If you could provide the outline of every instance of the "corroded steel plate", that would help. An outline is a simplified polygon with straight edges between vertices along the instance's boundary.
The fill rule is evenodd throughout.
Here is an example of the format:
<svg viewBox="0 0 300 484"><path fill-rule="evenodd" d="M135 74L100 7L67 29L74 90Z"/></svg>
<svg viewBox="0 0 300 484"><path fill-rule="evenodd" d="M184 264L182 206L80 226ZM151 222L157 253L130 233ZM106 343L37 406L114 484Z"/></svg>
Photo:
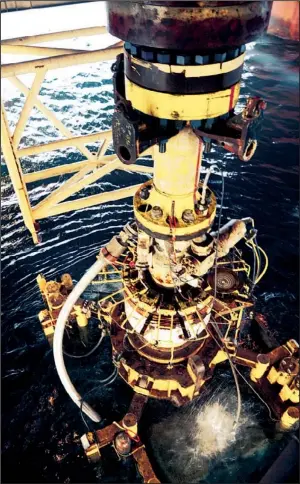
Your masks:
<svg viewBox="0 0 300 484"><path fill-rule="evenodd" d="M225 49L241 45L253 41L267 29L271 12L272 2L268 1L222 2L158 2L137 2L107 1L109 32L113 35L123 40L145 46L156 48L171 49L183 51L199 51Z"/></svg>

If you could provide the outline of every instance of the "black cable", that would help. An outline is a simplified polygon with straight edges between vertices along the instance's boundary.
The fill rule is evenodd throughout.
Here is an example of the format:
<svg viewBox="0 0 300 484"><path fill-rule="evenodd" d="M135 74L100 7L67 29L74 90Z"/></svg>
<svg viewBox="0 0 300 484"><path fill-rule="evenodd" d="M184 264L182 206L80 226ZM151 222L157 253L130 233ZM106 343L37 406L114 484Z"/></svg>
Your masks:
<svg viewBox="0 0 300 484"><path fill-rule="evenodd" d="M109 376L102 380L98 380L98 385L94 386L92 389L85 393L81 399L80 407L80 411L81 417L83 421L89 432L92 432L87 422L84 417L84 415L82 409L83 404L87 395L88 395L96 389L100 387L103 387L114 382L118 374L118 371L116 367L115 367L113 371Z"/></svg>
<svg viewBox="0 0 300 484"><path fill-rule="evenodd" d="M234 363L231 364L233 365L235 370L249 387L256 395L267 408L268 410L270 419L275 422L278 422L278 420L273 418L271 410L269 406L268 405L259 394L247 380L243 375L238 369ZM210 331L207 326L207 329L210 335L214 340L221 350L224 349L226 350L223 345L218 342L218 341ZM229 362L231 361L229 358Z"/></svg>
<svg viewBox="0 0 300 484"><path fill-rule="evenodd" d="M84 417L83 410L82 412L82 408L84 401L84 400L82 397L80 404L80 414L82 419L84 423L87 428L88 432L90 432L91 434L92 431L89 426L87 422ZM86 395L87 394L83 395L86 396Z"/></svg>
<svg viewBox="0 0 300 484"><path fill-rule="evenodd" d="M236 387L238 404L236 417L234 425L234 430L239 420L241 411L241 396L239 384L236 370L226 346L226 344L222 344L222 339L223 337L221 332L218 327L217 323L211 319L212 325L220 339L221 346L225 351L227 355L228 359L232 372ZM221 220L223 207L224 203L225 185L224 174L221 170L222 180L222 189L221 196L220 209L218 219L218 225L216 247L215 261L214 294L214 300L216 299L217 291L217 270L218 248L219 240L220 236Z"/></svg>
<svg viewBox="0 0 300 484"><path fill-rule="evenodd" d="M253 241L255 245L258 256L258 261L260 270L261 272L261 260L260 249L259 251L257 240L255 236L253 240ZM260 274L257 273L257 275L256 279L258 278Z"/></svg>
<svg viewBox="0 0 300 484"><path fill-rule="evenodd" d="M271 410L269 406L265 400L264 400L243 375L238 369L235 365L236 372L237 371L240 376L249 387L256 395L266 407L268 409L269 415L270 420L271 420L274 422L278 422L279 420L273 418Z"/></svg>
<svg viewBox="0 0 300 484"><path fill-rule="evenodd" d="M251 296L255 287L255 282L257 277L255 276L257 276L256 271L257 270L256 267L256 257L254 249L252 247L253 259L254 259L253 262L253 272L252 283Z"/></svg>
<svg viewBox="0 0 300 484"><path fill-rule="evenodd" d="M231 357L225 345L222 344L222 335L217 325L216 321L212 321L212 326L216 331L220 339L220 345L211 333L210 334L221 349L223 348L228 356L228 360L230 364L235 381L238 394L238 399L240 399L240 392L239 385L236 373L240 374L239 375L246 383L258 397L267 408L269 412L270 419L277 422L272 416L271 409L250 384L237 368L235 364L232 362ZM219 233L221 222L221 218L223 206L224 196L224 175L222 171L222 191L220 209L218 223L218 231L216 252L215 265L214 297L216 298L217 288L217 250L219 239ZM255 245L257 246L256 236L254 240ZM237 418L235 424L237 424ZM257 271L255 269L254 273ZM260 265L260 259L259 262Z"/></svg>
<svg viewBox="0 0 300 484"><path fill-rule="evenodd" d="M72 358L79 359L87 357L94 353L100 345L105 335L103 331L97 343L96 344L89 352L82 355L74 355L69 353L63 349L63 354L67 356Z"/></svg>

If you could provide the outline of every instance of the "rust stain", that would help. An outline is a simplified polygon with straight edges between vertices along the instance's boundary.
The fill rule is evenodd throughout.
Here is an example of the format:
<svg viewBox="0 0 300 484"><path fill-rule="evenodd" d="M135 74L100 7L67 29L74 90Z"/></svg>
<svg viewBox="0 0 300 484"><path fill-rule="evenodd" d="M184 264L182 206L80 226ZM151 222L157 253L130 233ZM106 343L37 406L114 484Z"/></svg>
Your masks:
<svg viewBox="0 0 300 484"><path fill-rule="evenodd" d="M277 1L272 3L273 4L268 32L274 35L285 38L289 38L293 40L299 40L299 1Z"/></svg>
<svg viewBox="0 0 300 484"><path fill-rule="evenodd" d="M136 2L118 2L110 1L108 6L109 20L109 31L115 36L141 45L174 49L179 48L184 51L193 50L199 45L207 49L230 47L253 41L259 35L267 28L272 3L264 0L259 2L227 2L223 5L219 2L208 2L196 3L183 8L175 2L168 2L167 8L160 2L159 6L140 4Z"/></svg>
<svg viewBox="0 0 300 484"><path fill-rule="evenodd" d="M177 119L176 120L180 118L180 116L178 112L177 111L173 111L171 114L171 116L173 119Z"/></svg>

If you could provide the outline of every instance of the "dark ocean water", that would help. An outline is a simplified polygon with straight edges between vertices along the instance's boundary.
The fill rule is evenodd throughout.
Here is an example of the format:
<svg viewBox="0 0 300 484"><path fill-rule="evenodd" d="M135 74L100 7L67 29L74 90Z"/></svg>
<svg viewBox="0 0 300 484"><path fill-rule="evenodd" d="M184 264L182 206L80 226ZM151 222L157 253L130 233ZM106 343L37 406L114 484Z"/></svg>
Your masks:
<svg viewBox="0 0 300 484"><path fill-rule="evenodd" d="M5 166L2 160L2 356L2 482L139 482L133 465L112 460L108 452L106 463L96 469L87 463L79 439L86 430L77 408L67 396L60 383L55 370L52 353L45 339L37 317L43 305L35 279L40 271L49 279L69 271L76 281L94 261L98 251L132 216L131 199L81 210L41 221L42 244L34 246L22 220ZM240 100L240 107L249 95L262 96L268 104L258 149L250 163L242 163L228 153L214 151L205 157L203 168L218 160L226 175L223 219L251 216L255 219L259 243L269 255L269 271L256 288L257 306L266 316L279 341L284 342L289 338L298 338L299 318L298 303L299 191L298 166L299 144L299 105L298 44L266 36L257 43L248 46ZM86 134L110 128L113 108L110 62L69 68L48 75L40 93L42 101L75 133ZM161 476L171 476L173 481L200 482L204 472L188 460L184 446L190 446L188 436L180 445L175 433L164 433L168 421L171 429L184 421L184 414L192 415L201 400L193 405L193 412L175 411L171 405L153 401L148 404L142 424L143 433L157 448L156 461L164 467ZM260 405L244 387L245 409L251 429L244 457L235 451L214 463L214 469L205 482L257 482L285 442L267 442L253 422L261 422ZM112 370L109 341L105 341L98 352L86 360L67 361L67 365L76 386L82 394L96 387L87 399L102 415L106 424L126 413L132 393L119 378L109 387L97 388L97 378L105 378ZM25 172L82 160L81 154L70 148L22 160ZM56 130L35 110L22 140L23 146L54 140L57 136ZM117 171L94 184L85 192L89 195L145 181L148 176ZM63 181L63 177L32 185L30 197L35 204ZM17 91L11 90L5 102L9 120L12 126L25 100ZM219 377L223 390L233 393L230 373L223 369ZM221 179L212 175L210 185L220 195ZM192 416L183 428L183 437L193 422ZM55 397L53 406L48 402L51 396ZM182 470L190 464L190 474ZM169 462L174 463L173 471L169 469ZM90 149L98 149L95 143Z"/></svg>

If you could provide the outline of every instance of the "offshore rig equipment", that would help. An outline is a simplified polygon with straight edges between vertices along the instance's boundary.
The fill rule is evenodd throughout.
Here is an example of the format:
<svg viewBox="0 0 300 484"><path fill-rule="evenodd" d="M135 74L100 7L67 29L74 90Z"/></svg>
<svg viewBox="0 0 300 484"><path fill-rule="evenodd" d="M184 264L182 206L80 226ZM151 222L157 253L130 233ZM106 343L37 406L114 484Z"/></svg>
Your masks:
<svg viewBox="0 0 300 484"><path fill-rule="evenodd" d="M96 423L102 419L81 397L68 377L63 358L63 338L66 325L71 332L78 326L81 334L86 336L91 316L98 318L100 331L110 335L116 371L133 390L134 394L130 408L122 420L82 436L82 444L89 459L94 462L101 458L101 448L111 444L121 458L134 457L145 483L159 482L138 434L138 423L148 398L168 399L176 406L184 405L197 397L213 376L216 365L228 360L235 374L238 365L249 367L251 384L271 408L281 430L293 430L299 419L299 347L296 341L290 340L267 351L258 337L254 351L242 343L240 335L247 321L260 335L264 328L263 316L253 317L253 289L266 272L268 260L264 250L257 245L254 221L250 217L232 220L221 226L221 217L216 218L217 204L215 195L208 187L209 176L215 170L221 172L215 165L209 169L204 179L200 180L202 157L214 146L231 152L244 162L251 159L256 150L258 134L266 103L258 97L249 98L241 112L236 112L246 46L267 29L272 2L230 2L156 1L142 2L107 2L109 33L124 41L123 52L118 55L112 67L115 107L112 124L113 144L119 160L126 165L134 164L141 154L151 154L154 161L153 178L139 187L133 197L134 219L100 251L97 260L75 287L70 274L64 274L59 281L48 281L40 274L37 280L47 308L38 314L45 334L53 346L56 366L63 385L76 404ZM96 301L82 298L82 294L89 284L109 284L112 292ZM255 260L252 267L244 260L243 247L252 251Z"/></svg>

